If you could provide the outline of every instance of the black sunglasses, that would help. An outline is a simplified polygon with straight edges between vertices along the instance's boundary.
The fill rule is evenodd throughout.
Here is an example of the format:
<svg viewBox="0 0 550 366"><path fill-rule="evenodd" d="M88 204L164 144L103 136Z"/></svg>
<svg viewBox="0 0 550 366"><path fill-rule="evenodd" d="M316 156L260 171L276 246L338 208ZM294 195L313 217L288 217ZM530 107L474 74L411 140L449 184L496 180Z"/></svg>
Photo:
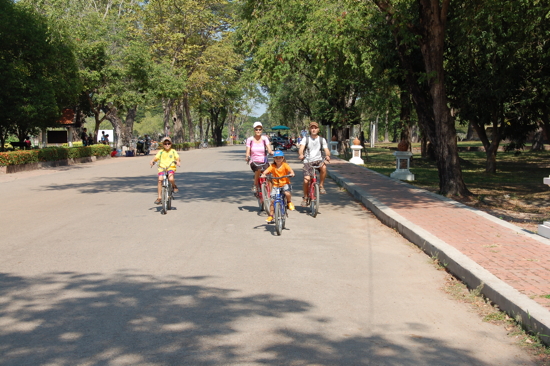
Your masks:
<svg viewBox="0 0 550 366"><path fill-rule="evenodd" d="M162 144L167 145L171 145L171 142L165 142Z"/></svg>

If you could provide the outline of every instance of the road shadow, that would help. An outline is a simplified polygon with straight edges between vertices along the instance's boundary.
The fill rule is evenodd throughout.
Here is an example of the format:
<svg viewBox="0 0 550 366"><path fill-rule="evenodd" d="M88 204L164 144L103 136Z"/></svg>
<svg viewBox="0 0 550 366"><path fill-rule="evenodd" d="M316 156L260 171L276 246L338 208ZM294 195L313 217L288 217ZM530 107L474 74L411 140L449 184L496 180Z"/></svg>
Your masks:
<svg viewBox="0 0 550 366"><path fill-rule="evenodd" d="M301 332L289 326L268 328L272 320L297 315L330 327L330 319L317 319L309 314L315 306L300 300L267 293L243 296L235 289L215 287L204 284L210 277L192 277L170 276L161 278L132 271L122 271L110 276L97 273L62 272L32 277L23 277L4 273L0 275L0 365L110 365L114 364L151 365L228 365L235 364L294 365L438 365L459 366L484 364L465 351L431 338L413 337L413 345L409 347L397 344L389 338L379 334L368 336L347 336L342 339L331 339L320 330L316 332ZM247 354L248 346L237 341L248 334L241 326L248 320L261 325L267 331L261 333L259 350L253 354Z"/></svg>

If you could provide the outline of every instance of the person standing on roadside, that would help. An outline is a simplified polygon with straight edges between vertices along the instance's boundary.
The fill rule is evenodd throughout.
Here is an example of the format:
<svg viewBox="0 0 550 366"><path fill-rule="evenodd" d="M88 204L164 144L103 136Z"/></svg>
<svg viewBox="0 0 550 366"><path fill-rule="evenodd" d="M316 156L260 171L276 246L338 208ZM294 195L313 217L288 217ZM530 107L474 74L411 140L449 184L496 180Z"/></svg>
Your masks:
<svg viewBox="0 0 550 366"><path fill-rule="evenodd" d="M312 120L309 125L309 135L302 139L300 143L299 155L299 159L304 162L303 172L304 176L303 187L304 195L301 204L304 208L308 204L307 202L309 194L308 189L309 183L313 174L313 167L321 163L324 155L327 162L330 162L330 153L326 139L319 135L319 124ZM326 164L323 163L319 169L320 173L320 194L326 194L324 183L327 173Z"/></svg>
<svg viewBox="0 0 550 366"><path fill-rule="evenodd" d="M83 128L81 133L80 136L80 137L82 141L83 146L87 146L88 144L87 128Z"/></svg>

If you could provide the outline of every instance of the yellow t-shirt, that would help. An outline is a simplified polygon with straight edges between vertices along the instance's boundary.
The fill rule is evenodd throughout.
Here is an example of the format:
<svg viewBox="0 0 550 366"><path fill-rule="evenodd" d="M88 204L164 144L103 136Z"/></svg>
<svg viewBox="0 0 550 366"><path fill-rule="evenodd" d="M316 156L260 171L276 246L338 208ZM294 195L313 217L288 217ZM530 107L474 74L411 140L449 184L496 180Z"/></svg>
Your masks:
<svg viewBox="0 0 550 366"><path fill-rule="evenodd" d="M277 167L276 163L273 163L262 173L267 175L267 174L271 173L273 177L279 177L293 173L289 165L285 162L283 162L280 168L277 168ZM285 178L274 180L272 182L274 187L282 187L286 184L290 184L290 180L287 176L287 178Z"/></svg>
<svg viewBox="0 0 550 366"><path fill-rule="evenodd" d="M170 166L170 170L176 171L176 164L170 164L174 161L178 161L179 160L179 156L176 150L172 149L171 148L168 152L163 149L156 154L155 159L155 160L159 162L158 166L158 170L159 172L163 172L165 167L166 168L169 164Z"/></svg>

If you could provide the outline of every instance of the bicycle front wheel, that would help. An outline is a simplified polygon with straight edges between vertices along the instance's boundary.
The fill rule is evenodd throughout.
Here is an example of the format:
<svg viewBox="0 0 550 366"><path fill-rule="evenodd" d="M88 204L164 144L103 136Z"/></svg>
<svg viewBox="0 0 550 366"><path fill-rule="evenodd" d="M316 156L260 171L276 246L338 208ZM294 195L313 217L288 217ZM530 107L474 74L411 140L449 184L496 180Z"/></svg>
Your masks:
<svg viewBox="0 0 550 366"><path fill-rule="evenodd" d="M275 202L274 212L275 218L274 216L277 235L281 235L283 228L284 223L283 222L284 219L283 216L280 202Z"/></svg>
<svg viewBox="0 0 550 366"><path fill-rule="evenodd" d="M317 216L319 207L319 194L320 194L319 190L319 185L318 183L314 183L312 191L313 195L312 197L310 194L310 204L311 216L315 218Z"/></svg>
<svg viewBox="0 0 550 366"><path fill-rule="evenodd" d="M161 212L162 214L166 214L168 209L168 188L165 186L163 186L162 189L162 194L161 199L162 197L162 203Z"/></svg>
<svg viewBox="0 0 550 366"><path fill-rule="evenodd" d="M263 202L264 211L269 214L270 207L271 203L269 194L268 193L267 183L263 183L261 187Z"/></svg>
<svg viewBox="0 0 550 366"><path fill-rule="evenodd" d="M172 200L173 189L171 185L169 183L169 187L167 188L168 192L167 203L167 210L171 210L172 204L171 206Z"/></svg>

